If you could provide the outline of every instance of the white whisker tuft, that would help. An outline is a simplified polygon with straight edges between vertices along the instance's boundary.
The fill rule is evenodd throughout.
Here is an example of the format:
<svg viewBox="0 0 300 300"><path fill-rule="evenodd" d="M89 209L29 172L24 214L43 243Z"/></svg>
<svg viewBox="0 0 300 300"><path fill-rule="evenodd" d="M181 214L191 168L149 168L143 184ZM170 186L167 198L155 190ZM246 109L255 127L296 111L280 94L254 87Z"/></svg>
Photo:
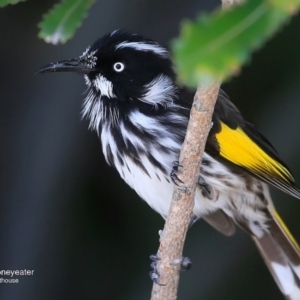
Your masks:
<svg viewBox="0 0 300 300"><path fill-rule="evenodd" d="M85 63L85 65L92 68L96 66L97 58L97 56L95 55L97 51L96 50L91 52L88 51L90 51L90 47L88 47L80 57L79 56L80 61Z"/></svg>
<svg viewBox="0 0 300 300"><path fill-rule="evenodd" d="M112 82L106 79L103 75L100 75L95 78L93 83L97 91L100 91L101 95L110 98L114 98L116 97L113 92L113 86Z"/></svg>

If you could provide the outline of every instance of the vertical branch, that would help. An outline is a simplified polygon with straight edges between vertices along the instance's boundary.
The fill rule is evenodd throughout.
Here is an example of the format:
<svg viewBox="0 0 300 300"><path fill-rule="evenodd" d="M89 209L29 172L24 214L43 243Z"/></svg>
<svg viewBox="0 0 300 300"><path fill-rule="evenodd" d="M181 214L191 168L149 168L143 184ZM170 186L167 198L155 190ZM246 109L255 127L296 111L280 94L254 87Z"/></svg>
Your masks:
<svg viewBox="0 0 300 300"><path fill-rule="evenodd" d="M177 299L177 289L179 281L179 273L184 243L189 223L192 217L197 180L199 175L200 165L201 158L204 150L208 133L211 127L211 121L213 112L219 89L219 84L215 84L210 86L199 86L195 95L187 131L186 135L180 156L179 163L184 168L179 168L178 176L185 184L175 187L168 217L166 221L164 229L160 237L160 246L157 254L160 259L157 263L157 267L159 275L159 281L165 286L160 286L156 284L153 285L151 300L156 300Z"/></svg>
<svg viewBox="0 0 300 300"><path fill-rule="evenodd" d="M202 156L204 151L208 134L212 124L212 116L219 91L220 83L217 82L210 85L199 85L196 92L191 110L190 117L185 139L180 153L179 164L183 167L178 169L178 176L184 183L179 186L175 186L168 216L163 230L160 237L160 246L156 255L161 259L157 261L157 269L159 276L159 282L164 285L153 284L151 300L176 300L179 281L179 275L183 248L189 223L192 217L194 205L194 201ZM242 0L222 0L224 9L235 3L240 3Z"/></svg>

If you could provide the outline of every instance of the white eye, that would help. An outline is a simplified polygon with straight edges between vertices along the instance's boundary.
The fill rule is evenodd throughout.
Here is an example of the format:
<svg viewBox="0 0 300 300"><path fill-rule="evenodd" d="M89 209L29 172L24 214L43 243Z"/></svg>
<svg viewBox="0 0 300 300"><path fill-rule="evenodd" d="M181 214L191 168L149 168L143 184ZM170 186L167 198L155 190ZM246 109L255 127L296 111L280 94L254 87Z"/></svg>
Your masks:
<svg viewBox="0 0 300 300"><path fill-rule="evenodd" d="M113 65L113 69L117 72L122 72L124 70L125 66L124 64L120 62L117 62Z"/></svg>

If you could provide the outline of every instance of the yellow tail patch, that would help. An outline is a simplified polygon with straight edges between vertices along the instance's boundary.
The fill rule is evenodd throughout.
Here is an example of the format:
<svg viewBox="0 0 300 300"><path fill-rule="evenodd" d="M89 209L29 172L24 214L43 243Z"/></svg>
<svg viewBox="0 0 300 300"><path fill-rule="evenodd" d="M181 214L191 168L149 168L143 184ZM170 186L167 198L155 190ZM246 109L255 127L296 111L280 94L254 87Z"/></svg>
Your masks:
<svg viewBox="0 0 300 300"><path fill-rule="evenodd" d="M275 219L280 226L282 230L298 252L300 253L300 248L297 242L283 221L280 216L275 209L273 212L273 215Z"/></svg>
<svg viewBox="0 0 300 300"><path fill-rule="evenodd" d="M235 164L245 168L254 173L265 176L275 176L287 181L287 178L292 179L290 172L283 166L278 162L271 157L258 146L240 127L235 128L237 129L232 129L225 124L221 122L221 131L215 135L219 143L221 156Z"/></svg>

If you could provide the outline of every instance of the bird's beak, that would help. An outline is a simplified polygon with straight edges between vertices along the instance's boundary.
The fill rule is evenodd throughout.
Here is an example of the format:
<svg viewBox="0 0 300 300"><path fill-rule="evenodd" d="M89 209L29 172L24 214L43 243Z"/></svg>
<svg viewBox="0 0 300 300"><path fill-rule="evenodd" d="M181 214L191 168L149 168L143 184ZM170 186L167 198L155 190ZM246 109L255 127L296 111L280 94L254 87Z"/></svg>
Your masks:
<svg viewBox="0 0 300 300"><path fill-rule="evenodd" d="M74 58L76 59L71 59L57 62L55 63L51 63L45 66L38 70L35 74L53 72L75 72L79 73L88 74L93 71L95 71L95 69L87 65L85 61L79 58Z"/></svg>

